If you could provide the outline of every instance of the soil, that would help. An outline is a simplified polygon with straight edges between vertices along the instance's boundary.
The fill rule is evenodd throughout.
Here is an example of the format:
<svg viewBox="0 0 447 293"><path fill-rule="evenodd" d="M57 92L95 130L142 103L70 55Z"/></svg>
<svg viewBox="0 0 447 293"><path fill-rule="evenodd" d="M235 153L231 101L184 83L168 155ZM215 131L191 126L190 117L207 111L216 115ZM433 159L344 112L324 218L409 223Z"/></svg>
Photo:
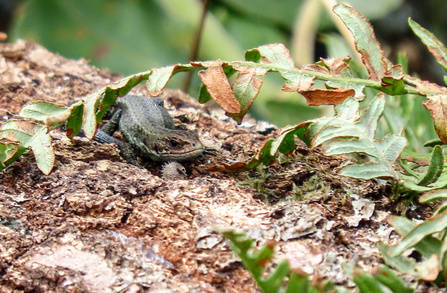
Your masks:
<svg viewBox="0 0 447 293"><path fill-rule="evenodd" d="M198 132L203 144L214 149L214 154L206 154L193 161L182 163L187 175L176 173L177 169L142 160L145 169L140 169L123 161L116 146L101 144L78 137L70 140L59 130L51 132L56 158L55 166L48 176L37 168L34 155L30 152L0 173L0 292L260 292L251 276L231 250L229 244L218 231L233 229L245 231L260 247L273 239L277 242L273 264L287 258L292 268L299 269L318 279L328 278L334 283L354 288L341 266L346 263L356 265L369 272L384 263L377 248L377 242L396 243L399 238L387 221L391 214L406 214L409 218L424 219L432 214L432 208L414 203L410 210L408 201L393 197L392 188L383 180L360 180L339 176L338 172L348 158L325 156L320 149L310 149L300 141L292 154L280 157L273 165L242 173L227 173L215 170L224 162L249 161L269 138L277 137L281 131L272 125L247 119L240 126L225 116L222 110L212 109L179 91L166 89L162 94L166 106L178 124ZM67 105L121 78L116 74L89 66L86 60L69 60L49 52L39 45L20 41L14 44L0 43L0 107L3 120L19 112L27 102L42 100ZM417 292L446 292L421 283ZM137 86L131 93L149 96L144 86ZM411 276L402 276L408 282L414 282Z"/></svg>

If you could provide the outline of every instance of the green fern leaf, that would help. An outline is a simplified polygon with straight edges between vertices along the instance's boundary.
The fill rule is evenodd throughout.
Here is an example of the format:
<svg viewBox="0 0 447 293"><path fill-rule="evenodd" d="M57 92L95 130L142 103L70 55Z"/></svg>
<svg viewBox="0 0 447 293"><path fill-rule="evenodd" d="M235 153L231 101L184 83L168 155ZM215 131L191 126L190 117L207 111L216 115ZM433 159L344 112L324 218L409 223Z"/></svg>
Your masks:
<svg viewBox="0 0 447 293"><path fill-rule="evenodd" d="M359 117L358 110L358 102L353 99L348 99L341 105L336 108L338 114L333 117L322 119L312 125L308 132L308 136L313 137L312 142L312 147L316 147L323 144L327 154L329 155L352 154L350 153L364 154L370 156L370 161L364 164L360 164L349 166L343 169L341 174L345 176L367 179L376 178L393 178L398 180L398 173L393 169L393 164L406 145L406 138L394 134L388 135L383 139L379 140L374 138L378 120L382 114L385 104L385 99L383 94L378 94L371 103L367 110L362 117Z"/></svg>

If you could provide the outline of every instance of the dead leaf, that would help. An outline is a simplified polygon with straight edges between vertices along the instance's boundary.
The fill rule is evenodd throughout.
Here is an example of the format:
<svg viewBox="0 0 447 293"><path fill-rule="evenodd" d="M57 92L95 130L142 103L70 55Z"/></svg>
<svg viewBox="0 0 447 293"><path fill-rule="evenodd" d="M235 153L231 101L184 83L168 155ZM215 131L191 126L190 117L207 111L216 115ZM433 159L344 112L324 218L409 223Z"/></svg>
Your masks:
<svg viewBox="0 0 447 293"><path fill-rule="evenodd" d="M396 79L397 80L401 80L404 78L404 74L403 69L401 64L392 65L392 63L389 68L385 74L385 76Z"/></svg>
<svg viewBox="0 0 447 293"><path fill-rule="evenodd" d="M327 58L329 59L320 58L320 59L329 70L329 71L332 76L343 75L341 76L346 76L344 72L347 70L349 71L349 67L348 63L351 58L347 57L342 59L340 58Z"/></svg>
<svg viewBox="0 0 447 293"><path fill-rule="evenodd" d="M433 119L434 123L435 130L439 137L443 143L447 144L447 95L438 95L434 96L428 96L428 100L423 102L424 107L431 112L431 115Z"/></svg>
<svg viewBox="0 0 447 293"><path fill-rule="evenodd" d="M302 70L314 72L325 74L329 74L330 73L328 69L320 65L316 64L306 64L301 66L300 65L299 69Z"/></svg>
<svg viewBox="0 0 447 293"><path fill-rule="evenodd" d="M348 81L353 77L349 65L350 56L342 59L338 58L332 58L326 59L320 58L321 61L326 67L329 71L331 76L345 78L345 81L339 80L326 81L325 84L328 89L351 89L355 90L355 94L354 98L357 100L362 100L366 97L363 93L364 85Z"/></svg>
<svg viewBox="0 0 447 293"><path fill-rule="evenodd" d="M355 93L354 89L344 89L340 88L335 90L315 89L311 89L304 91L297 91L306 98L308 107L309 106L332 105L338 105L344 102L348 97L354 97Z"/></svg>
<svg viewBox="0 0 447 293"><path fill-rule="evenodd" d="M436 280L439 274L439 269L440 265L439 263L438 256L434 253L431 257L425 260L421 263L417 265L416 269L421 275L421 279L428 282L432 282Z"/></svg>
<svg viewBox="0 0 447 293"><path fill-rule="evenodd" d="M405 81L409 84L416 87L416 88L419 92L420 95L426 96L427 95L419 91L427 91L436 92L440 94L447 94L447 88L439 86L439 85L426 81L422 81L421 79L415 77L407 76L409 75L405 76Z"/></svg>
<svg viewBox="0 0 447 293"><path fill-rule="evenodd" d="M231 87L221 65L214 67L210 67L205 70L200 71L199 75L203 83L206 87L209 93L214 100L227 112L232 114L236 114L241 112L241 106L239 102L233 93Z"/></svg>
<svg viewBox="0 0 447 293"><path fill-rule="evenodd" d="M422 158L416 158L412 156L408 155L403 155L399 158L402 160L404 160L418 164L420 166L428 166L430 165L430 161L428 159Z"/></svg>

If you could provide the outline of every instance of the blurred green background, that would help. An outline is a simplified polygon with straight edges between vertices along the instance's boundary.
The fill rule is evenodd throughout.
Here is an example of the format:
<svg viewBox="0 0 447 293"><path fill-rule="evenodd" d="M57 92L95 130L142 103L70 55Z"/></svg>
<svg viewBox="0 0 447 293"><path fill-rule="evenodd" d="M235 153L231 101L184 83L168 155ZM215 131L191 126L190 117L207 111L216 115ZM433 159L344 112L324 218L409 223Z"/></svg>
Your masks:
<svg viewBox="0 0 447 293"><path fill-rule="evenodd" d="M188 62L195 32L199 26L203 3L199 0L0 0L0 30L8 33L8 41L13 42L20 38L43 45L51 51L72 59L84 58L91 61L93 65L126 75L156 67ZM269 43L283 43L289 48L297 66L317 61L321 57L342 57L354 55L348 44L338 31L330 15L330 8L336 0L284 0L280 1L266 0L211 0L208 11L197 60L243 60L245 50ZM422 78L442 83L442 69L436 65L432 57L408 27L407 20L409 16L437 35L445 43L447 1L361 0L342 1L351 5L371 21L388 58L395 63L398 51L405 52L409 60L409 70L417 72ZM251 117L269 121L279 126L293 124L329 113L331 107L324 108L306 107L304 98L296 93L286 93L279 91L284 81L273 73L263 78L264 83L259 96L250 111ZM400 107L402 97L394 99L394 111L415 111L425 111L419 104L424 99L414 100L405 110ZM400 119L388 118L383 131L396 130L414 116ZM434 135L431 125L419 126L413 134L429 138ZM168 83L168 88L180 88L185 74L178 74ZM200 83L196 73L189 92L193 96L197 96Z"/></svg>

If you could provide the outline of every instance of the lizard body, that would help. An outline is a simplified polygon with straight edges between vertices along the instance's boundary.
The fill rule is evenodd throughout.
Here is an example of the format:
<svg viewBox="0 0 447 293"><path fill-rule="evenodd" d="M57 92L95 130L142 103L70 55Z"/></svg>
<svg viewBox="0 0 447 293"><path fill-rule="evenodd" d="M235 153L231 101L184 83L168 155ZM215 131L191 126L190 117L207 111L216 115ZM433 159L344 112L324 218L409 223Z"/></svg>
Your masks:
<svg viewBox="0 0 447 293"><path fill-rule="evenodd" d="M164 106L163 100L159 98L148 98L141 96L128 95L117 100L110 112L113 116L97 133L93 139L102 143L116 143L119 147L121 151L121 156L128 162L134 165L141 167L137 161L137 156L159 162L170 161L184 161L194 159L203 153L203 146L198 137L197 133L190 130L176 129L172 118ZM119 129L128 142L124 143L112 137L113 133Z"/></svg>

